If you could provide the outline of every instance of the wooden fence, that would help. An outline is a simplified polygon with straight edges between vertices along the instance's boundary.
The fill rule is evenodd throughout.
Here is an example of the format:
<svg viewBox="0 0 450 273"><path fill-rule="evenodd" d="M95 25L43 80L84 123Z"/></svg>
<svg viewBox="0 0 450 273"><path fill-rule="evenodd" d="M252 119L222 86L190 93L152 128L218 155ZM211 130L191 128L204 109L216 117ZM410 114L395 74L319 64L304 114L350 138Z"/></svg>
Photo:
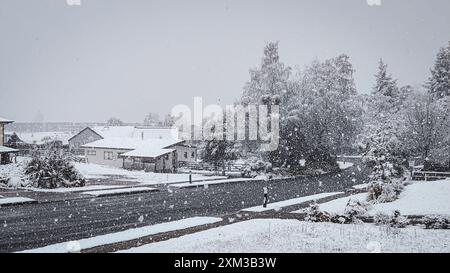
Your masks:
<svg viewBox="0 0 450 273"><path fill-rule="evenodd" d="M415 180L423 180L427 181L430 180L434 180L441 179L450 178L450 172L443 172L425 171L413 171L412 175L412 179Z"/></svg>
<svg viewBox="0 0 450 273"><path fill-rule="evenodd" d="M223 166L219 165L217 168L213 165L208 163L202 162L191 162L179 161L179 167L182 168L186 168L192 170L213 171L221 171L223 170ZM245 166L244 164L234 163L227 163L225 166L225 171L232 172L240 172Z"/></svg>

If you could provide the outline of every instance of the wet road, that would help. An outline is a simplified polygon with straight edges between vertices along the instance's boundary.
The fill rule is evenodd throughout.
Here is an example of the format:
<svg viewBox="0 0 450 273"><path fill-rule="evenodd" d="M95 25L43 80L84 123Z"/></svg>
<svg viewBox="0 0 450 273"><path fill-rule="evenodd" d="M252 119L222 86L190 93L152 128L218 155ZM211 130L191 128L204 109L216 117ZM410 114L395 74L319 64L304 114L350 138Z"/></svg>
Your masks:
<svg viewBox="0 0 450 273"><path fill-rule="evenodd" d="M125 230L131 228L181 219L196 216L220 216L236 212L241 209L262 204L263 198L263 187L270 187L269 202L279 201L319 193L345 190L356 184L364 183L367 178L366 172L358 170L355 166L336 174L329 174L313 177L304 177L282 180L235 183L188 189L170 190L164 187L158 192L83 199L37 204L24 205L0 208L0 252L8 252L21 250Z"/></svg>

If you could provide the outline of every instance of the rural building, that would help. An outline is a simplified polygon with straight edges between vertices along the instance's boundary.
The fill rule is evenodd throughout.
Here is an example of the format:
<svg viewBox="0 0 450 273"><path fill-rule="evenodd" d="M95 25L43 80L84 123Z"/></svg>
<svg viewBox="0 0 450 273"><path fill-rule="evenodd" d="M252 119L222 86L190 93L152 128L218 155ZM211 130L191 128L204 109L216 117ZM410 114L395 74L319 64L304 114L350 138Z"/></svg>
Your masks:
<svg viewBox="0 0 450 273"><path fill-rule="evenodd" d="M177 153L177 149L185 148L183 140L171 139L162 139L164 138L154 139L124 138L115 138L111 137L95 141L81 146L85 151L86 162L103 165L128 169L135 169L156 172L176 172L178 164Z"/></svg>
<svg viewBox="0 0 450 273"><path fill-rule="evenodd" d="M18 150L3 146L5 145L5 132L4 127L5 125L13 122L13 121L0 117L0 164L5 164L10 162L10 155L18 152Z"/></svg>
<svg viewBox="0 0 450 273"><path fill-rule="evenodd" d="M117 126L97 126L93 128L87 127L72 137L68 140L69 148L73 153L81 155L86 155L84 145L89 144L102 139L119 138L126 138L138 140L152 140L156 139L177 140L178 138L178 129L171 127L163 127ZM176 151L175 155L177 162L196 162L198 156L196 147L185 142L181 142L175 147ZM121 164L113 163L115 164L122 166Z"/></svg>
<svg viewBox="0 0 450 273"><path fill-rule="evenodd" d="M150 127L128 126L97 126L91 128L87 127L82 130L68 140L69 144L69 149L75 153L82 154L84 151L80 148L81 146L94 141L107 138L127 138L150 139L178 139L178 131L176 128L160 127Z"/></svg>

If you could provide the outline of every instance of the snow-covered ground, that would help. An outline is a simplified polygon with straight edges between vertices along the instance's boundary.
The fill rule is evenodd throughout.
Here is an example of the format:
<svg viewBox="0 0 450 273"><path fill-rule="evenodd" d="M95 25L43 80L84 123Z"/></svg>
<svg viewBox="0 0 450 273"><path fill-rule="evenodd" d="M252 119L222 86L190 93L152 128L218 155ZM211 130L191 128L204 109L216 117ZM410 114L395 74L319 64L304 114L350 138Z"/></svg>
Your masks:
<svg viewBox="0 0 450 273"><path fill-rule="evenodd" d="M253 212L260 212L272 210L277 210L282 208L285 207L298 204L323 198L335 195L341 194L344 192L334 192L332 193L324 193L296 198L268 204L266 208L265 209L262 205L248 208L242 210L242 211Z"/></svg>
<svg viewBox="0 0 450 273"><path fill-rule="evenodd" d="M94 164L79 163L75 163L76 169L87 179L99 179L115 177L120 177L120 180L125 181L137 182L146 185L166 183L177 183L189 181L189 174L174 174L158 173L139 171L133 171L124 169L105 166ZM227 178L222 176L205 176L198 174L192 174L193 181L200 181L218 179L222 179Z"/></svg>
<svg viewBox="0 0 450 273"><path fill-rule="evenodd" d="M81 250L114 243L123 242L140 238L160 233L190 228L191 227L219 222L223 219L214 217L193 217L189 218L165 223L136 228L114 233L73 241L55 244L39 248L23 251L25 253L54 253L77 252Z"/></svg>
<svg viewBox="0 0 450 273"><path fill-rule="evenodd" d="M401 194L398 200L389 203L375 204L369 213L373 215L378 212L391 213L397 209L402 215L427 215L431 214L450 215L450 179L446 180L428 182L418 182L408 186L405 189ZM342 213L347 203L350 198L366 201L367 193L362 193L348 197L337 199L320 205L320 209L332 213Z"/></svg>
<svg viewBox="0 0 450 273"><path fill-rule="evenodd" d="M156 188L144 187L136 187L134 188L129 188L109 189L104 190L90 191L82 192L82 194L91 195L98 197L116 195L120 194L139 193L155 191L157 191L157 189Z"/></svg>
<svg viewBox="0 0 450 273"><path fill-rule="evenodd" d="M214 252L229 252L233 253L244 252L280 252L289 253L312 252L450 252L450 239L449 232L444 230L427 230L415 227L396 229L384 226L377 226L369 224L349 225L344 225L328 223L320 223L302 222L295 220L269 219L256 219L211 229L177 238L150 244L126 250L121 252L134 253L161 252L166 253L174 252L178 253L187 252L207 253Z"/></svg>
<svg viewBox="0 0 450 273"><path fill-rule="evenodd" d="M60 193L72 193L77 192L92 191L96 191L113 189L117 189L126 188L130 186L109 185L91 185L89 186L80 187L66 188L47 189L33 188L27 188L27 190L38 192Z"/></svg>
<svg viewBox="0 0 450 273"><path fill-rule="evenodd" d="M7 205L22 204L26 203L30 203L37 202L33 199L24 197L10 197L6 198L0 198L0 208L3 204L3 206Z"/></svg>
<svg viewBox="0 0 450 273"><path fill-rule="evenodd" d="M259 180L259 178L257 177L253 179L251 178L244 178L226 179L222 179L210 181L206 181L189 183L190 182L184 183L179 183L171 185L170 186L170 187L175 188L185 188L198 187L202 187L200 186L206 187L210 185L214 185L232 183L236 183L243 182L251 180Z"/></svg>

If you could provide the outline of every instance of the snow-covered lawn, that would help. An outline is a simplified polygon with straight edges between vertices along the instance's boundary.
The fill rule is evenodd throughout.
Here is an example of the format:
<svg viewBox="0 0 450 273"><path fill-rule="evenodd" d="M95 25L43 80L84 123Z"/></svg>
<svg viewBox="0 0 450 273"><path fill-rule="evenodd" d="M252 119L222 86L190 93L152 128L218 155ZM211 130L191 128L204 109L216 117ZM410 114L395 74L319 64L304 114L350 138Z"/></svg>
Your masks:
<svg viewBox="0 0 450 273"><path fill-rule="evenodd" d="M405 189L401 194L398 200L389 203L375 204L373 208L369 213L373 215L378 212L391 213L395 210L399 210L402 215L427 215L431 214L450 215L450 180L440 180L442 181L422 182L418 182L408 186ZM320 209L332 213L342 213L349 199L351 198L365 201L368 193L362 193L348 197L337 199L320 205Z"/></svg>
<svg viewBox="0 0 450 273"><path fill-rule="evenodd" d="M32 203L37 202L33 199L24 197L9 197L7 198L0 198L0 207L3 206L8 205L21 204L28 203Z"/></svg>
<svg viewBox="0 0 450 273"><path fill-rule="evenodd" d="M90 191L82 192L82 194L91 195L98 197L107 196L117 195L121 194L138 193L157 191L157 189L156 188L144 187L135 187L133 188L127 188L111 189L94 191Z"/></svg>
<svg viewBox="0 0 450 273"><path fill-rule="evenodd" d="M133 171L94 164L79 163L75 163L76 169L87 179L98 179L116 177L120 177L120 180L125 181L137 182L143 184L148 185L166 183L176 183L189 181L189 174L174 174L158 173L139 171ZM193 181L200 181L216 179L223 179L227 177L219 176L205 176L198 174L192 174Z"/></svg>
<svg viewBox="0 0 450 273"><path fill-rule="evenodd" d="M450 239L449 232L444 230L427 230L415 227L396 229L384 226L376 226L371 224L343 225L328 223L320 223L302 222L295 220L269 219L256 219L211 229L177 238L150 244L126 250L121 252L136 253L158 252L169 253L173 252L180 253L184 252L191 253L229 252L233 253L246 252L280 252L289 253L312 252L450 252Z"/></svg>
<svg viewBox="0 0 450 273"><path fill-rule="evenodd" d="M214 223L222 221L222 218L210 217L193 217L189 218L165 223L136 228L114 233L107 234L79 240L55 244L39 248L21 251L25 253L54 253L77 252L81 250L114 243L123 242L140 238L160 233L190 228L192 227Z"/></svg>
<svg viewBox="0 0 450 273"><path fill-rule="evenodd" d="M248 208L242 210L242 211L255 212L261 212L265 211L281 209L281 208L302 203L319 199L335 195L341 194L344 192L334 192L330 193L324 193L296 198L268 204L266 208L265 209L262 205Z"/></svg>

